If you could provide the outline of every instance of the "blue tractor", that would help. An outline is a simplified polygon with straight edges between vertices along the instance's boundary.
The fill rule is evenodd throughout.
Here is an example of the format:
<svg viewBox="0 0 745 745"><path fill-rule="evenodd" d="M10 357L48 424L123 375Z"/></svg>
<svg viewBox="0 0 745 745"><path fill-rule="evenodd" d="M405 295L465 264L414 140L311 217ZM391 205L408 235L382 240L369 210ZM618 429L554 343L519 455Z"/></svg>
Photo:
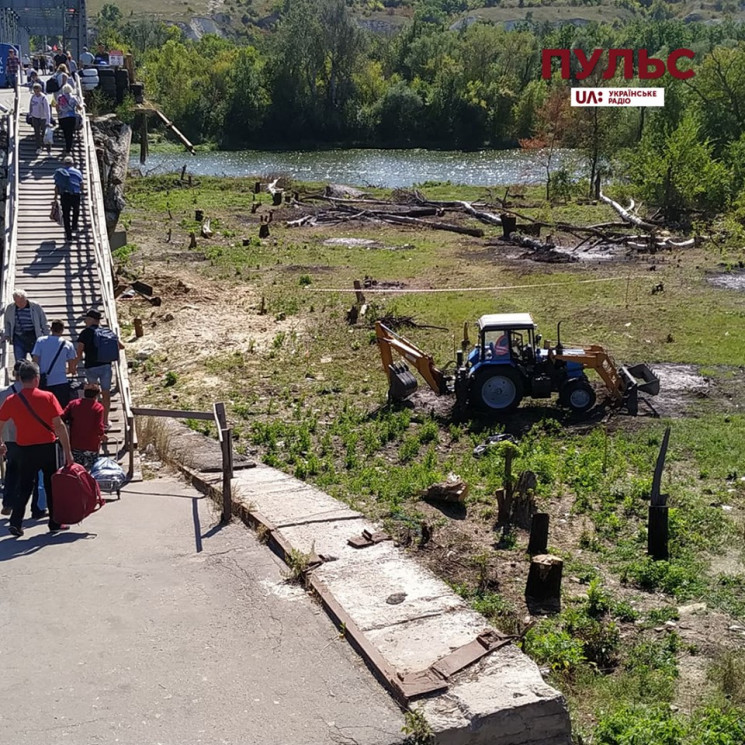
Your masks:
<svg viewBox="0 0 745 745"><path fill-rule="evenodd" d="M413 365L438 395L455 395L458 408L505 414L516 409L524 397L546 399L558 392L559 404L577 413L585 413L596 404L596 393L586 374L587 369L594 370L606 386L611 402L617 406L624 406L634 416L638 411L638 392L656 395L659 391L659 380L646 364L618 367L605 349L596 345L578 348L564 348L560 340L560 323L557 329L557 343L553 348L547 343L541 347L541 337L530 314L526 313L485 314L477 320L478 342L471 347L466 326L461 350L457 354L455 375L445 375L435 364L431 357L381 323L376 322L376 335L389 384L389 399L399 401L407 398L417 389L417 381L405 362L394 362L392 353L394 349L407 361Z"/></svg>

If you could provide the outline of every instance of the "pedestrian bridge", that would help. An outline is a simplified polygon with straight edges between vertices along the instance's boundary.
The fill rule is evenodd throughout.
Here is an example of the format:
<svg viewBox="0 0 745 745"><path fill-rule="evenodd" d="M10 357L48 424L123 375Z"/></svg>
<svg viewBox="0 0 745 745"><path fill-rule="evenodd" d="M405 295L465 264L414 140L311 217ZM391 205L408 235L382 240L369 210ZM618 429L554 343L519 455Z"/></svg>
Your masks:
<svg viewBox="0 0 745 745"><path fill-rule="evenodd" d="M26 123L30 93L26 87L0 90L1 120L7 146L5 157L5 184L2 240L3 248L0 272L0 300L4 309L11 301L14 288L24 289L29 298L43 305L49 321L62 319L73 344L84 327L84 313L93 306L103 313L103 324L108 325L122 338L117 316L114 294L114 271L107 231L99 165L89 119L84 110L82 115L83 127L76 133L73 157L84 178L78 232L71 243L65 243L64 230L49 218L54 192L53 172L62 165L64 146L61 132L57 131L51 154L37 154L32 127ZM109 438L110 453L115 447L121 459L129 452L128 465L131 474L133 467L134 428L126 356L123 351L119 362L115 363ZM6 382L11 379L14 360L12 346L7 340L0 343L0 364Z"/></svg>

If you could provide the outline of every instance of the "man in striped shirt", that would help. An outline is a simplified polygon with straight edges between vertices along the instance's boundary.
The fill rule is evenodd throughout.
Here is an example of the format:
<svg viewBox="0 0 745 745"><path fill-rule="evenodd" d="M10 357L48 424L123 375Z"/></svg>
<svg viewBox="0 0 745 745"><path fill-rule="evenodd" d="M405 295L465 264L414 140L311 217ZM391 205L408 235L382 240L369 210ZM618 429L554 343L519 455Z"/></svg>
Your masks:
<svg viewBox="0 0 745 745"><path fill-rule="evenodd" d="M49 334L49 326L43 309L39 304L29 300L23 290L17 288L13 294L13 302L5 309L4 328L4 339L13 344L14 356L15 360L26 359L27 355L31 354L38 337Z"/></svg>
<svg viewBox="0 0 745 745"><path fill-rule="evenodd" d="M15 51L12 47L8 50L8 54L6 60L6 86L15 89L17 84L20 66L20 62Z"/></svg>

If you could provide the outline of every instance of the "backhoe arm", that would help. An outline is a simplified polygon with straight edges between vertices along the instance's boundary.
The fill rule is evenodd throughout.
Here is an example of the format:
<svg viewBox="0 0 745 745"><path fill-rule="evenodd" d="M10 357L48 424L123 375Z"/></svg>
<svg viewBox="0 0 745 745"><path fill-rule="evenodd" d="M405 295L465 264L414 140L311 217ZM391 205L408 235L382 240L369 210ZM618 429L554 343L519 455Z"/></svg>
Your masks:
<svg viewBox="0 0 745 745"><path fill-rule="evenodd" d="M436 366L432 357L421 350L408 340L394 332L379 321L376 321L375 327L377 340L380 351L383 367L390 382L394 373L391 369L394 363L392 353L394 349L407 361L413 365L435 393L442 395L449 393L444 374Z"/></svg>

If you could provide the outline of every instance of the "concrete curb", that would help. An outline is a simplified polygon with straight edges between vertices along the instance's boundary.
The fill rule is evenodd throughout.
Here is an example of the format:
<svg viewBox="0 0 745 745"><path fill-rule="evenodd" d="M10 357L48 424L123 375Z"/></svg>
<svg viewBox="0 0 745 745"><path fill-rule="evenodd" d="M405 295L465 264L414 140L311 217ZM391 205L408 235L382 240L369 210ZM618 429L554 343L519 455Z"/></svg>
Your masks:
<svg viewBox="0 0 745 745"><path fill-rule="evenodd" d="M234 477L233 514L248 525L261 531L272 549L285 559L295 550L317 561L308 575L308 587L318 593L325 608L374 673L395 696L404 676L424 671L490 628L485 618L472 610L443 582L388 540L359 550L348 546L347 539L376 529L364 516L319 490L276 469L261 464ZM536 665L513 645L507 644L447 678L445 690L409 702L409 708L422 713L434 734L437 745L570 745L571 727L564 697L544 682ZM194 486L221 503L221 476L211 478L180 465ZM320 563L319 555L332 560Z"/></svg>

